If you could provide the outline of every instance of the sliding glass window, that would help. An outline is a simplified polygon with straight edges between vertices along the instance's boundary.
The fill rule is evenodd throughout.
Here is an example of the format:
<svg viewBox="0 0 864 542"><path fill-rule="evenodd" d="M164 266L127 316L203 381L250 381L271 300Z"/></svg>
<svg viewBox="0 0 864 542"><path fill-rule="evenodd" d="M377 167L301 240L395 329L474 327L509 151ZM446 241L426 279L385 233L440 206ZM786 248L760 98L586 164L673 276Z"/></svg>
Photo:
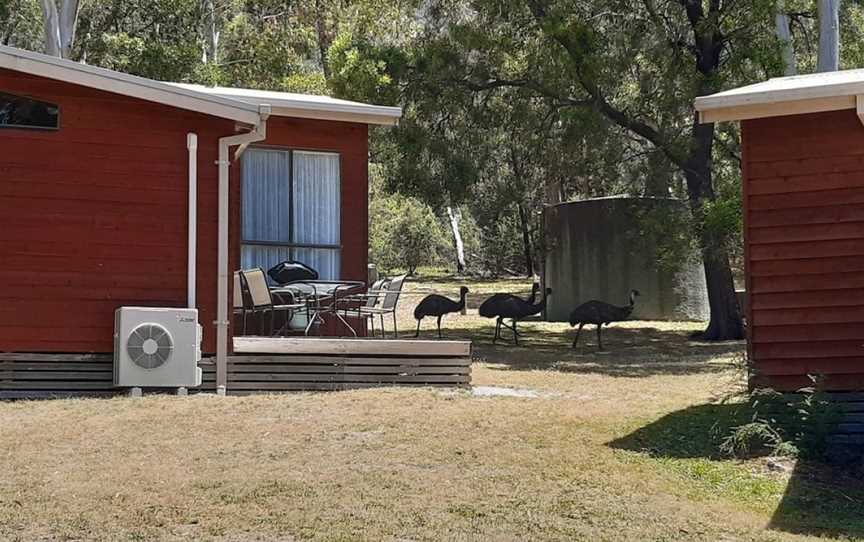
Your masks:
<svg viewBox="0 0 864 542"><path fill-rule="evenodd" d="M283 260L294 260L302 262L318 271L321 279L337 281L340 277L341 255L340 235L341 221L341 188L340 157L337 153L256 148L246 150L242 158L243 195L241 264L244 269L260 267L266 270Z"/></svg>

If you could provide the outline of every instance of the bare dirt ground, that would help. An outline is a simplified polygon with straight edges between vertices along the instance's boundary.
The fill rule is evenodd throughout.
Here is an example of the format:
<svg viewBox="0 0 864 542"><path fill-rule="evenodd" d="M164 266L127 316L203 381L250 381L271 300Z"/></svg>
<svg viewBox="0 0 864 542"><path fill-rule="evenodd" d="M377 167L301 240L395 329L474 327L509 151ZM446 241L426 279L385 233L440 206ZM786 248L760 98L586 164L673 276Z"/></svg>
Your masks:
<svg viewBox="0 0 864 542"><path fill-rule="evenodd" d="M129 398L0 403L0 540L231 540L241 542L271 540L806 540L820 536L847 540L863 535L861 494L852 489L819 486L798 466L791 472L774 471L764 460L736 461L716 457L711 443L730 406L716 402L740 382L741 343L700 344L687 339L701 324L634 322L613 326L603 338L608 351L597 353L593 336L576 351L567 325L525 322L523 346L491 345L492 326L471 308L468 315L446 319L447 338L471 338L475 345L474 384L534 391L530 397L476 396L467 390L395 389L223 398L211 396ZM432 290L455 294L459 282L438 280L410 284L400 315L401 329L414 329L410 311L421 295ZM472 300L492 291L527 289L527 282L471 282ZM433 336L434 322L427 322L423 336Z"/></svg>

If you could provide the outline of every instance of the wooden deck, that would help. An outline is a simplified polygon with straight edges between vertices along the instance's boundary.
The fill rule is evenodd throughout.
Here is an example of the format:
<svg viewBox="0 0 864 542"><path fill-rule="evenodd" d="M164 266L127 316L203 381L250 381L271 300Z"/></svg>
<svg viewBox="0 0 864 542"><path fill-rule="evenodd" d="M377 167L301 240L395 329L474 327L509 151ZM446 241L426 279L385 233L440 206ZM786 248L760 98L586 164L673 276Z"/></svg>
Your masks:
<svg viewBox="0 0 864 542"><path fill-rule="evenodd" d="M463 387L471 385L471 343L464 341L443 341L315 338L234 338L235 354L228 359L228 393L250 393L301 390L340 390L384 386L430 386ZM214 366L201 364L204 371L204 389L213 389L215 378Z"/></svg>
<svg viewBox="0 0 864 542"><path fill-rule="evenodd" d="M384 386L423 386L466 387L471 383L471 343L461 341L292 338L236 338L235 353L228 358L228 394L269 393L308 390L340 390ZM0 353L0 399L113 396L124 391L113 387L113 356L109 354L58 354ZM215 391L215 367L210 357L201 362L203 373L203 386L189 391Z"/></svg>

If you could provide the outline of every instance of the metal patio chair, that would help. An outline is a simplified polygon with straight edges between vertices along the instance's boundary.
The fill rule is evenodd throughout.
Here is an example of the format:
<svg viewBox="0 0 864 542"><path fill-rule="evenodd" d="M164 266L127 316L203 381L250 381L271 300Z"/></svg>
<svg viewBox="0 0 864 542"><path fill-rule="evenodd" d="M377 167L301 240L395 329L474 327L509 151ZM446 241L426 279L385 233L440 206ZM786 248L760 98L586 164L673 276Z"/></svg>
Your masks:
<svg viewBox="0 0 864 542"><path fill-rule="evenodd" d="M243 280L240 271L235 271L233 275L233 314L235 318L240 317L242 320L242 335L245 335L247 331L247 326L248 314L247 309L250 303L247 301L248 295L243 284Z"/></svg>
<svg viewBox="0 0 864 542"><path fill-rule="evenodd" d="M353 294L344 298L342 302L340 313L345 317L353 317L368 320L370 324L371 336L375 336L374 316L370 312L362 313L361 309L371 309L379 306L387 292L386 287L389 284L390 280L386 278L382 278L373 282L366 292L361 294Z"/></svg>
<svg viewBox="0 0 864 542"><path fill-rule="evenodd" d="M398 329L396 315L397 305L402 292L402 288L407 275L401 275L392 279L381 289L373 296L380 300L380 304L375 304L368 306L369 300L366 305L362 305L358 308L358 312L361 317L370 318L373 322L373 337L374 335L374 317L378 316L381 324L382 338L386 337L384 321L384 316L391 313L394 327L394 337L398 339ZM367 300L373 297L366 295Z"/></svg>
<svg viewBox="0 0 864 542"><path fill-rule="evenodd" d="M289 294L282 294L279 301L275 303L267 283L264 271L260 268L241 271L241 283L245 282L250 300L248 312L261 314L262 319L264 314L269 314L270 336L276 335L274 322L276 313L285 312L285 321L278 331L282 333L295 314L300 311L307 311L308 317L308 306L305 300L298 300ZM259 321L259 333L264 323ZM285 303L285 297L286 295L290 302Z"/></svg>

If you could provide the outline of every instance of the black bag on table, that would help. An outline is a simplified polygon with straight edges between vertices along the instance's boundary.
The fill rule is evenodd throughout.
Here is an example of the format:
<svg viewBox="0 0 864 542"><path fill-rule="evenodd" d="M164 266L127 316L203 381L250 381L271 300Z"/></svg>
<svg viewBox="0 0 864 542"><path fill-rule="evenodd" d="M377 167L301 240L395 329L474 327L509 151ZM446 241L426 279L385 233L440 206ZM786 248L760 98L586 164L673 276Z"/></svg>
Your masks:
<svg viewBox="0 0 864 542"><path fill-rule="evenodd" d="M285 261L276 265L268 270L268 274L272 280L281 285L297 281L306 281L317 280L319 276L318 272L310 267L300 262L294 261Z"/></svg>

